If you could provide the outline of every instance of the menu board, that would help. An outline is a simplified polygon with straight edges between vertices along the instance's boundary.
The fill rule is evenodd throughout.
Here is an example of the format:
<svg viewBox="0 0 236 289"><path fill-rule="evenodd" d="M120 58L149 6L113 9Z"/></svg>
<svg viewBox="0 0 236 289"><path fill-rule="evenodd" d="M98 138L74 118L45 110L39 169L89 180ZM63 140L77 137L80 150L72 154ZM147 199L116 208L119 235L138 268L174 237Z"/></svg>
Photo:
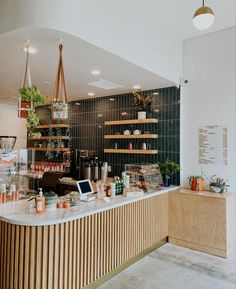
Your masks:
<svg viewBox="0 0 236 289"><path fill-rule="evenodd" d="M199 164L210 165L220 165L227 166L228 164L228 130L227 126L210 125L208 126L204 126L199 128Z"/></svg>

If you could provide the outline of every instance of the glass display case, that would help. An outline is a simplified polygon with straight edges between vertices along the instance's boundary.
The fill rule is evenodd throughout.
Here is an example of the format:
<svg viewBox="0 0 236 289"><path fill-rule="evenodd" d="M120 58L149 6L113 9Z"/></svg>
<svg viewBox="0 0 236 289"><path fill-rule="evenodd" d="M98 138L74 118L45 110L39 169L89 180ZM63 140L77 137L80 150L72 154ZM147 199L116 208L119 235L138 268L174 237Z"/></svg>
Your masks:
<svg viewBox="0 0 236 289"><path fill-rule="evenodd" d="M32 152L26 149L21 150L0 150L0 193L5 192L10 199L12 194L12 190L15 190L21 194L19 195L24 195L31 192L34 192L34 188L30 189L29 186L29 174L32 174L29 170L30 163L32 162ZM31 176L38 178L40 175L35 176Z"/></svg>
<svg viewBox="0 0 236 289"><path fill-rule="evenodd" d="M159 189L163 188L163 181L161 173L159 168L157 164L127 164L125 165L125 169L126 175L130 175L130 185L138 187L148 193L155 191Z"/></svg>

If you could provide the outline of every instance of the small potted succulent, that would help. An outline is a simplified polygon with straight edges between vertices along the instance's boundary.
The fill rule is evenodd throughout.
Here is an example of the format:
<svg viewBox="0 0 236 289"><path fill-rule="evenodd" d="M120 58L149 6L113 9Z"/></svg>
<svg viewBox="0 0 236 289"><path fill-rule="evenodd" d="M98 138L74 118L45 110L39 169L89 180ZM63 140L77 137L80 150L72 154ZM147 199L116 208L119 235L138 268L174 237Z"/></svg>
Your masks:
<svg viewBox="0 0 236 289"><path fill-rule="evenodd" d="M146 119L146 113L147 109L151 106L153 97L153 95L146 95L142 94L141 90L136 90L138 91L133 92L134 99L134 103L138 108L139 109L138 114L138 119Z"/></svg>
<svg viewBox="0 0 236 289"><path fill-rule="evenodd" d="M229 187L229 184L228 186L227 181L222 178L220 178L215 175L210 178L210 182L209 185L210 191L217 193L225 193L223 192L227 191L227 187Z"/></svg>
<svg viewBox="0 0 236 289"><path fill-rule="evenodd" d="M201 176L190 176L189 178L188 176L189 184L190 188L191 186L191 190L197 191L201 191L204 190L204 178Z"/></svg>
<svg viewBox="0 0 236 289"><path fill-rule="evenodd" d="M180 170L180 166L176 163L168 159L165 160L165 161L161 163L159 161L158 165L160 169L161 173L163 177L163 182L165 187L166 187L170 186L170 182L171 178L174 174Z"/></svg>

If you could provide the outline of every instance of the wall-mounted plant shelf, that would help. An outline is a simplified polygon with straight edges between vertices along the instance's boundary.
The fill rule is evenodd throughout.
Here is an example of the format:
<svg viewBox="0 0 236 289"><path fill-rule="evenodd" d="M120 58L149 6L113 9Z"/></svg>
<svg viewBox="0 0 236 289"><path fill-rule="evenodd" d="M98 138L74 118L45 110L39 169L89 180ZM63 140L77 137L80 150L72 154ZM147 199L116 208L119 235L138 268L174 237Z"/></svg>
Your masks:
<svg viewBox="0 0 236 289"><path fill-rule="evenodd" d="M135 135L131 134L133 135L127 135L122 134L118 135L104 135L104 138L107 139L156 139L158 138L158 134L143 134Z"/></svg>
<svg viewBox="0 0 236 289"><path fill-rule="evenodd" d="M66 152L70 150L69 148L45 148L33 147L29 147L28 150L43 151L55 151L62 152Z"/></svg>
<svg viewBox="0 0 236 289"><path fill-rule="evenodd" d="M67 124L49 124L45 125L39 125L36 127L37 129L52 128L67 128L70 126Z"/></svg>
<svg viewBox="0 0 236 289"><path fill-rule="evenodd" d="M43 136L37 139L30 138L29 140L36 140L34 141L39 140L68 140L71 138L68 136Z"/></svg>
<svg viewBox="0 0 236 289"><path fill-rule="evenodd" d="M109 121L105 121L105 125L118 125L135 124L141 124L154 123L158 123L158 119L150 118L149 119L145 119L141 120L137 119L127 120L119 120Z"/></svg>
<svg viewBox="0 0 236 289"><path fill-rule="evenodd" d="M129 149L104 149L104 152L107 153L118 153L123 154L121 153L126 154L146 154L144 155L158 154L158 150L143 150L131 149L133 150Z"/></svg>

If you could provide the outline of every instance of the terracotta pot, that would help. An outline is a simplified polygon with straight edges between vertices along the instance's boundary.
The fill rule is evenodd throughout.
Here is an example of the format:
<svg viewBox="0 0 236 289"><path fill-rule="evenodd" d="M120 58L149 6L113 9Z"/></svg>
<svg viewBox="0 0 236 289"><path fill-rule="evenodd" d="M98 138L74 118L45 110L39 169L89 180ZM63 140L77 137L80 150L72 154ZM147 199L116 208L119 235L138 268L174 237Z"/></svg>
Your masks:
<svg viewBox="0 0 236 289"><path fill-rule="evenodd" d="M197 191L201 191L204 190L204 179L198 178L193 178L191 182L191 190Z"/></svg>
<svg viewBox="0 0 236 289"><path fill-rule="evenodd" d="M21 101L19 101L18 106L18 117L23 118L27 118L28 116L28 109L32 108L31 107L31 102Z"/></svg>

